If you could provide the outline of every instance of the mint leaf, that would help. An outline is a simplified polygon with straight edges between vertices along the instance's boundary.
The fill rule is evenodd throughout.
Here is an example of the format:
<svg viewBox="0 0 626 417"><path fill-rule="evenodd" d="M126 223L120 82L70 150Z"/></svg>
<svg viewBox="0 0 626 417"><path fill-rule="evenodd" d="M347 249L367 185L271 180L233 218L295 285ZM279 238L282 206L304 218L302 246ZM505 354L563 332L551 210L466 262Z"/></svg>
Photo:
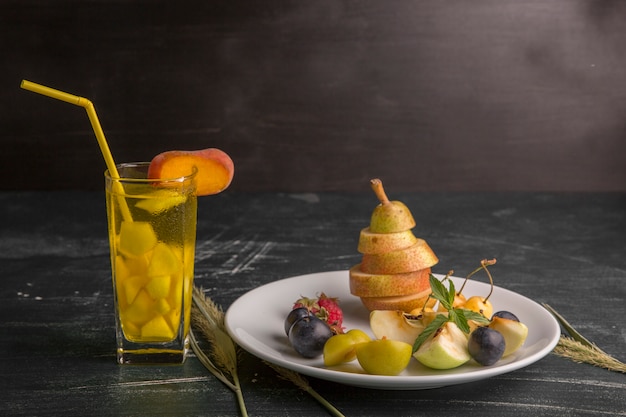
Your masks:
<svg viewBox="0 0 626 417"><path fill-rule="evenodd" d="M449 318L442 314L438 314L433 320L420 334L416 339L414 343L412 352L415 353L429 336L439 329L443 324L450 320Z"/></svg>
<svg viewBox="0 0 626 417"><path fill-rule="evenodd" d="M460 330L467 334L471 331L466 317L464 313L464 310L460 309L454 309L449 311L449 316L450 320L454 322Z"/></svg>
<svg viewBox="0 0 626 417"><path fill-rule="evenodd" d="M480 324L489 324L490 320L486 318L481 314L467 309L457 309L457 311L460 311L464 316L466 320L471 320L475 321Z"/></svg>
<svg viewBox="0 0 626 417"><path fill-rule="evenodd" d="M454 284L452 280L449 280L448 300L450 306L451 308L454 304L454 300L456 295L455 287Z"/></svg>
<svg viewBox="0 0 626 417"><path fill-rule="evenodd" d="M429 280L432 292L431 296L440 302L444 308L448 310L452 309L452 304L449 300L449 291L445 287L442 282L437 279L433 274L430 274Z"/></svg>
<svg viewBox="0 0 626 417"><path fill-rule="evenodd" d="M447 316L443 314L437 314L435 318L429 323L415 340L413 346L412 352L415 353L427 339L447 322L451 321L456 324L458 328L466 334L469 334L471 329L468 322L471 320L481 325L489 324L490 320L486 318L481 314L465 308L453 308L454 300L456 293L455 287L453 282L449 279L449 289L446 289L445 285L432 274L430 274L431 297L435 298L448 312Z"/></svg>

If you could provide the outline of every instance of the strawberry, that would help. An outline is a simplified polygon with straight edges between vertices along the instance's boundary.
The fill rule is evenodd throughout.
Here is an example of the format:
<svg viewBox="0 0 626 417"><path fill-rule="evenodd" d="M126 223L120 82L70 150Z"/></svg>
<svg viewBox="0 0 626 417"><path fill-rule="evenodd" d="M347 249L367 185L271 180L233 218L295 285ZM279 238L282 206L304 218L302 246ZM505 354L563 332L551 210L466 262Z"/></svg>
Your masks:
<svg viewBox="0 0 626 417"><path fill-rule="evenodd" d="M323 292L316 298L301 297L294 303L293 308L306 307L316 316L327 323L333 332L337 334L343 333L343 312L340 306L337 298L328 297Z"/></svg>

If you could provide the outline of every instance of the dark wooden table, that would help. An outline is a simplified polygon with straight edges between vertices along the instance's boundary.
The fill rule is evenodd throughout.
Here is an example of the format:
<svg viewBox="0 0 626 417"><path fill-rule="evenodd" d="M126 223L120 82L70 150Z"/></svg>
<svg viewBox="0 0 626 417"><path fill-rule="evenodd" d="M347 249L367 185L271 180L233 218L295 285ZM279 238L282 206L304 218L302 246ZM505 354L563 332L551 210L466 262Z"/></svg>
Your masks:
<svg viewBox="0 0 626 417"><path fill-rule="evenodd" d="M115 363L114 327L109 258L103 193L69 192L5 192L0 194L0 413L5 416L85 415L97 416L237 416L238 409L233 393L207 372L193 355L183 366L155 367L120 366ZM587 337L618 359L626 360L626 328L624 321L626 294L626 194L447 194L425 193L392 196L407 203L417 220L416 234L426 239L441 258L434 272L471 271L480 259L496 257L499 263L492 270L498 285L553 306ZM356 245L359 230L366 225L376 201L372 194L225 194L200 199L196 280L224 310L241 295L263 284L294 275L348 268L359 261ZM414 416L626 416L626 376L572 361L550 354L539 362L511 373L470 384L420 391L391 391L354 388L309 377L310 384L347 416L409 415ZM250 354L242 354L240 375L250 416L319 416L327 413L311 396L276 376L275 372Z"/></svg>

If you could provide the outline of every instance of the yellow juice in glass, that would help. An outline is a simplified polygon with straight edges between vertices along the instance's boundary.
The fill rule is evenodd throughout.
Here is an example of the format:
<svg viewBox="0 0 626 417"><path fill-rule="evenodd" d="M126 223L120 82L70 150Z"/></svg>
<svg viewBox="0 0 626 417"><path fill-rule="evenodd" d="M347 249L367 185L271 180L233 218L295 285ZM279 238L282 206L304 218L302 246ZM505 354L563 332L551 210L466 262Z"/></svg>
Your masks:
<svg viewBox="0 0 626 417"><path fill-rule="evenodd" d="M189 348L188 342L193 284L197 213L194 172L183 178L150 180L146 178L148 163L118 165L119 179L112 178L106 173L106 196L113 283L115 301L118 363L182 363Z"/></svg>

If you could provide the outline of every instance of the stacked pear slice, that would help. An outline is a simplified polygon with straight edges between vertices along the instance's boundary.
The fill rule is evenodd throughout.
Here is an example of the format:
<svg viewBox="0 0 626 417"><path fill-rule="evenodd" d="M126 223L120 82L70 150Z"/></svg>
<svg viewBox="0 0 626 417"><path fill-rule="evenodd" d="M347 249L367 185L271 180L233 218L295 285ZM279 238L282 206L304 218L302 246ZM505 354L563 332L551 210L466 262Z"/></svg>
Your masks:
<svg viewBox="0 0 626 417"><path fill-rule="evenodd" d="M361 231L357 250L363 255L361 263L352 267L349 272L350 293L359 297L367 310L399 310L407 312L425 305L431 292L429 281L431 269L439 260L425 240L416 237L412 230L416 224L411 212L405 204L399 201L390 201L387 197L380 179L372 179L371 186L381 203L373 210L369 226ZM434 299L429 300L434 304Z"/></svg>

